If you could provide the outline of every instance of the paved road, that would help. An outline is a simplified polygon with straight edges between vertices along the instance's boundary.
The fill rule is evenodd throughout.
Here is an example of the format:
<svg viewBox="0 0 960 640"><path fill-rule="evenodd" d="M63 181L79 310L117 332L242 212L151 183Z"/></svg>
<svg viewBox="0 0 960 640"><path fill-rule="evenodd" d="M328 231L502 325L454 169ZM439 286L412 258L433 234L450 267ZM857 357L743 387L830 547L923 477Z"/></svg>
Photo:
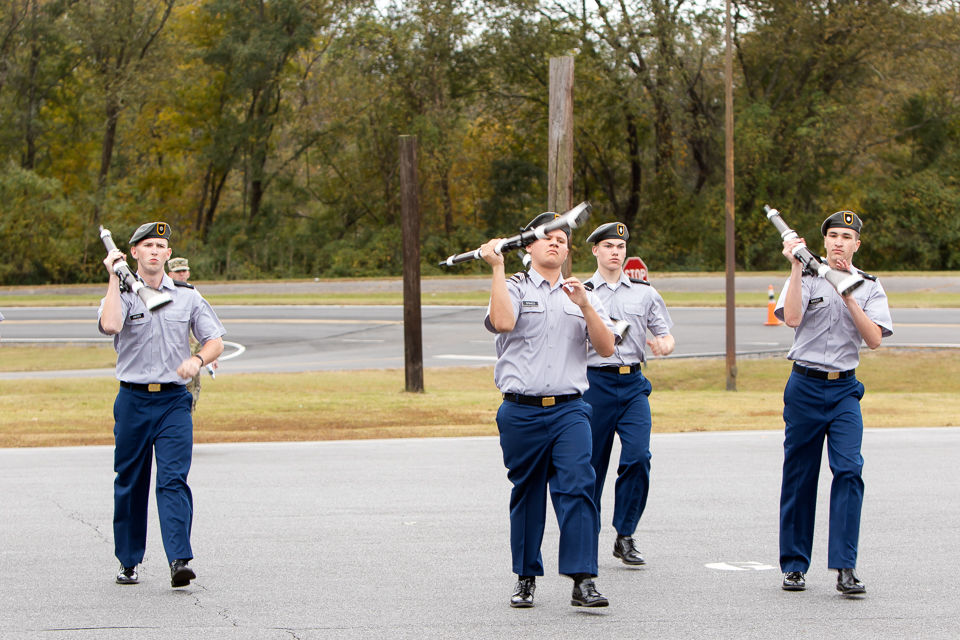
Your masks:
<svg viewBox="0 0 960 640"><path fill-rule="evenodd" d="M402 308L394 306L217 306L226 327L229 344L221 373L249 373L403 367ZM486 365L494 361L493 337L482 328L482 308L423 306L424 365L428 367ZM37 340L105 340L94 329L95 307L13 308L5 310L6 320L0 327L5 342ZM960 342L960 309L898 309L894 310L895 336L884 341L885 346L947 345L956 347ZM677 345L674 357L723 355L726 348L725 310L718 308L671 308ZM765 326L766 308L738 308L736 314L737 354L782 353L789 348L793 332L785 326ZM370 292L399 287L398 279L365 280L203 284L203 291L212 293L301 292L326 292L362 289ZM926 277L894 276L883 280L889 290L913 290L960 291L960 277ZM657 285L666 290L723 290L723 277L665 277ZM423 292L482 289L488 286L488 278L431 278L423 281ZM0 378L112 375L112 369L61 372L0 373ZM770 280L767 276L742 276L737 279L738 290L763 290ZM100 295L102 287L90 287L91 297ZM62 291L76 293L79 287L68 287Z"/></svg>
<svg viewBox="0 0 960 640"><path fill-rule="evenodd" d="M235 354L241 344L245 351L237 357L222 362L222 374L404 367L402 308L394 306L349 307L321 306L219 306L217 310L227 330L228 354ZM494 361L493 336L482 327L484 308L427 306L422 309L425 367L487 365ZM6 312L7 320L2 324L3 340L104 340L95 327L96 310L91 307L66 307L58 308L11 308ZM960 309L898 309L894 310L895 334L883 342L887 346L945 345L960 346ZM673 357L721 355L725 352L725 310L717 308L672 308L677 348ZM739 354L786 353L794 332L785 326L765 326L766 309L740 308L737 312L737 350ZM112 370L88 370L80 372L37 372L30 377L59 377L65 375L112 375ZM0 378L20 378L27 374L0 373Z"/></svg>
<svg viewBox="0 0 960 640"><path fill-rule="evenodd" d="M266 293L309 294L367 292L402 292L402 281L398 278L364 278L324 280L232 282L211 282L197 281L197 285L205 294L251 294ZM924 291L944 293L960 293L960 273L947 276L914 276L907 274L883 275L881 280L886 290L893 292ZM723 274L687 275L652 273L651 278L657 288L664 292L725 292L726 283ZM489 276L424 277L421 282L421 293L477 291L489 291ZM63 286L47 285L40 287L0 287L0 307L4 296L42 293L47 295L66 294L85 294L97 299L103 295L104 284ZM787 271L780 275L736 275L735 288L738 293L766 292L769 284L779 290L788 275Z"/></svg>
<svg viewBox="0 0 960 640"><path fill-rule="evenodd" d="M955 466L960 454L960 429L867 430L864 443L866 490L859 567L869 593L864 599L845 600L834 591L835 575L826 569L826 507L829 473L824 462L813 563L806 593L782 592L777 564L777 513L782 434L775 432L660 434L653 436L653 491L637 537L649 565L630 569L612 558L611 495L604 496L599 586L612 603L608 609L591 611L569 607L569 581L556 575L557 529L551 514L543 546L546 576L539 581L534 610L513 610L506 604L514 579L510 572L507 511L509 487L496 438L197 445L191 478L197 507L193 539L199 578L189 589L171 590L153 510L141 585L116 586L111 523L112 450L108 447L0 450L2 594L0 638L153 640L162 638L285 639L703 638L758 639L841 638L848 640L891 638L953 639L960 637L959 590L955 566L960 516Z"/></svg>

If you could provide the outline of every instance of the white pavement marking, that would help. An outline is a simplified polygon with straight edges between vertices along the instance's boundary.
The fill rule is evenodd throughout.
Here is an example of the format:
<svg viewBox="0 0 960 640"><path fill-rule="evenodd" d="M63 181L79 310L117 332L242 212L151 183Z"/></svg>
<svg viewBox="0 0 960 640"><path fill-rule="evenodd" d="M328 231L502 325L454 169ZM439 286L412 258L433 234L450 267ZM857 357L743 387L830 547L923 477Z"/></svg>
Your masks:
<svg viewBox="0 0 960 640"><path fill-rule="evenodd" d="M236 350L226 355L221 354L221 356L217 359L222 361L231 359L237 357L246 351L246 347L239 343L227 341L223 341L224 348L229 347Z"/></svg>
<svg viewBox="0 0 960 640"><path fill-rule="evenodd" d="M726 571L747 571L751 570L758 571L771 570L776 568L771 565L753 561L744 561L742 562L724 562L708 563L704 566L710 569Z"/></svg>

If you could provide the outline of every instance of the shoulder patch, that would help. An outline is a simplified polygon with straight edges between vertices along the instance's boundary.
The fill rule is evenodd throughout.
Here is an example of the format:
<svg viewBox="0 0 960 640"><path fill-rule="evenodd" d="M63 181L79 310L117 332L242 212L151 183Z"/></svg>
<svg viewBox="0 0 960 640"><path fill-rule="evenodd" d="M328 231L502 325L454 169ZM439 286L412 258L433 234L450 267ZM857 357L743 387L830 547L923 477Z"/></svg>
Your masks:
<svg viewBox="0 0 960 640"><path fill-rule="evenodd" d="M196 288L191 284L187 282L177 281L179 280L173 280L173 284L178 287L184 287L192 289Z"/></svg>
<svg viewBox="0 0 960 640"><path fill-rule="evenodd" d="M594 290L594 286L593 282L588 281L583 283L583 287L588 291L592 291Z"/></svg>
<svg viewBox="0 0 960 640"><path fill-rule="evenodd" d="M650 282L640 279L633 278L629 278L632 283L645 285L648 286L652 286Z"/></svg>
<svg viewBox="0 0 960 640"><path fill-rule="evenodd" d="M858 272L864 279L872 281L876 281L877 280L877 276L872 275L865 272L859 269L857 269Z"/></svg>
<svg viewBox="0 0 960 640"><path fill-rule="evenodd" d="M514 274L507 279L519 284L520 283L527 278L527 273L523 271Z"/></svg>

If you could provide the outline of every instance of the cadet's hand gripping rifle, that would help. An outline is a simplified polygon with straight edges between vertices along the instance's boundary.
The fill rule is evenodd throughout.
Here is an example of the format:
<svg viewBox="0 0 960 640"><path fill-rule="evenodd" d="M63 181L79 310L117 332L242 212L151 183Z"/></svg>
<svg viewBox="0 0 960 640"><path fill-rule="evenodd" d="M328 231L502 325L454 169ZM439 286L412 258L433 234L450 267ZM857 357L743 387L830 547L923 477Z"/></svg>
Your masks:
<svg viewBox="0 0 960 640"><path fill-rule="evenodd" d="M794 247L792 252L794 256L804 267L805 271L813 275L825 278L842 296L848 295L863 283L863 277L858 273L852 273L845 271L833 269L809 251L805 245L799 244ZM778 210L772 208L767 205L763 205L767 217L780 233L784 240L799 238L798 234L784 222Z"/></svg>
<svg viewBox="0 0 960 640"><path fill-rule="evenodd" d="M111 267L120 280L120 286L123 291L130 290L137 294L145 304L148 310L152 311L172 302L172 297L167 293L161 292L146 285L134 276L125 260L119 259ZM117 248L114 242L110 231L100 226L100 237L108 253Z"/></svg>
<svg viewBox="0 0 960 640"><path fill-rule="evenodd" d="M589 216L592 206L587 202L583 202L574 208L539 226L521 233L512 237L501 240L495 249L496 254L501 254L505 251L526 246L539 239L546 238L551 231L565 227L572 229L582 226ZM472 251L452 255L438 264L442 266L452 266L456 264L472 260L480 259L480 248Z"/></svg>

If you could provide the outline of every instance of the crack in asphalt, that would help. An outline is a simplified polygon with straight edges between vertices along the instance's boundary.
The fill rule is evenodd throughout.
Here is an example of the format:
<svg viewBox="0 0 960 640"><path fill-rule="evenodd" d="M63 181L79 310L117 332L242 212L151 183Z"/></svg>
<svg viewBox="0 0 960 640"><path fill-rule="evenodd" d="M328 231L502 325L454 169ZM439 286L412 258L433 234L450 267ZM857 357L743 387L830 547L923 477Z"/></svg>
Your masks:
<svg viewBox="0 0 960 640"><path fill-rule="evenodd" d="M88 520L78 511L70 510L56 500L50 500L59 509L67 515L67 517L93 530L99 539L106 543L111 543L112 539L102 532L101 528Z"/></svg>

